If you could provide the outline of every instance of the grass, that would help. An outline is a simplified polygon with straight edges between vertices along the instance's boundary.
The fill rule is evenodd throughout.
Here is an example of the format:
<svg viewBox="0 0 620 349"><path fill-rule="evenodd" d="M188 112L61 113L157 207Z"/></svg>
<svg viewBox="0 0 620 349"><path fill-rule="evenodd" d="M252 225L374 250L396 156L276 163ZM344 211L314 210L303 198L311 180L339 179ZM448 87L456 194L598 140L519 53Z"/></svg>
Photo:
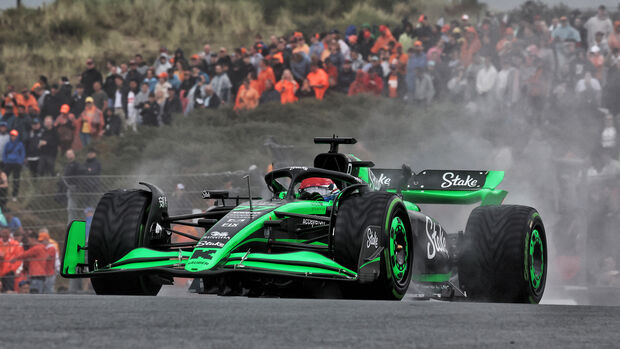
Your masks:
<svg viewBox="0 0 620 349"><path fill-rule="evenodd" d="M37 9L24 8L7 10L0 13L0 90L4 91L10 83L18 88L31 86L42 73L55 82L62 76L70 77L75 84L87 57L93 57L101 70L107 58L125 61L137 53L142 53L149 63L153 61L162 45L171 50L181 47L187 54L200 51L204 43L210 43L214 47L224 46L230 48L251 45L255 34L260 32L267 41L270 35L281 35L300 30L307 34L337 28L342 31L350 24L360 25L364 23L398 25L403 17L409 17L413 22L419 13L423 12L437 19L454 0L341 0L232 0L228 1L204 0L58 0L50 5Z"/></svg>

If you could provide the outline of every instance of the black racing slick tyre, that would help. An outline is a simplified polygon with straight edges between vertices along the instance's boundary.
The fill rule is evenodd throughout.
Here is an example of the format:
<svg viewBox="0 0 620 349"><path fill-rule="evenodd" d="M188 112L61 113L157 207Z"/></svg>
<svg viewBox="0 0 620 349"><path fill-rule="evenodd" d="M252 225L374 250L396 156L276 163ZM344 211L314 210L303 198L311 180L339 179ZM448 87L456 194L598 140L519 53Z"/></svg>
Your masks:
<svg viewBox="0 0 620 349"><path fill-rule="evenodd" d="M370 228L377 232L381 250L379 256L380 270L378 278L374 281L369 283L353 283L347 282L343 284L342 290L344 298L354 298L400 300L405 294L410 284L413 264L413 236L407 212L403 202L397 195L385 192L363 192L345 199L339 203L338 214L336 220L334 238L334 251L335 261L353 271L357 271L360 263L368 263L374 261L360 261L360 254L365 236Z"/></svg>
<svg viewBox="0 0 620 349"><path fill-rule="evenodd" d="M539 303L543 295L548 267L546 235L543 223L539 214L534 208L515 205L502 205L500 206L482 206L473 210L468 220L461 244L461 251L458 263L459 282L469 298L476 301L515 303Z"/></svg>
<svg viewBox="0 0 620 349"><path fill-rule="evenodd" d="M145 234L145 224L151 197L149 192L142 190L117 190L105 194L98 203L93 217L88 240L88 263L91 271L108 265L116 261L133 249L144 246ZM102 295L157 295L162 285L162 281L151 275L142 275L131 273L118 274L91 278L92 287L96 293Z"/></svg>

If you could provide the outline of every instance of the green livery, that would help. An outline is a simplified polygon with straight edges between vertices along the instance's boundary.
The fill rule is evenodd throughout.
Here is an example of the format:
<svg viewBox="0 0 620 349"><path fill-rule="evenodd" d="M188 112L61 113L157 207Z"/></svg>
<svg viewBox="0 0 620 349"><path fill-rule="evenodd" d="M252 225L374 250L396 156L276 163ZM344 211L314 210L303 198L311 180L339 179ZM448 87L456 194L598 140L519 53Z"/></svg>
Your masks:
<svg viewBox="0 0 620 349"><path fill-rule="evenodd" d="M339 145L356 143L354 138L315 138L315 143L330 145L330 151L317 155L313 167L292 167L275 170L264 176L272 198L230 197L228 192L204 190L203 198L216 200L217 204L198 214L168 216L166 195L156 186L144 183L150 190L120 190L106 193L97 206L87 241L84 221L73 221L68 228L61 274L68 278L89 277L97 294L125 294L154 295L163 284L171 283L175 275L203 280L202 292L239 295L334 297L384 299L402 299L412 282L420 295L445 299L460 297L494 300L489 291L479 290L481 281L472 277L474 269L483 270L484 266L472 251L475 242L496 233L471 229L459 234L448 234L436 220L423 214L418 204L465 204L480 203L483 218L499 207L508 192L496 189L505 174L500 171L461 171L427 170L414 174L405 164L399 169L377 169L372 162L338 152ZM545 231L537 214L525 231L521 228L509 238L522 240L523 249L506 254L523 265L523 270L518 270L519 279L511 281L519 291L509 301L538 302L543 294L547 268ZM190 236L174 229L181 224L205 230L200 238ZM173 243L172 236L176 234L190 241ZM477 222L473 211L467 225L468 229Z"/></svg>

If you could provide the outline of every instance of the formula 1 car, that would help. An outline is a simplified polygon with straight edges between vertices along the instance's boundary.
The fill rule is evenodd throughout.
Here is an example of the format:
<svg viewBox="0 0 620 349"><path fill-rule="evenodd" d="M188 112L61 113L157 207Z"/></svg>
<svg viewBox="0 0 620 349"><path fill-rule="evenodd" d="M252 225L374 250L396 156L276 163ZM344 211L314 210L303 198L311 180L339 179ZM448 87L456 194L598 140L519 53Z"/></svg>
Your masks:
<svg viewBox="0 0 620 349"><path fill-rule="evenodd" d="M86 242L85 221L73 221L68 227L61 273L66 278L90 278L96 294L156 295L163 284L170 284L175 276L203 279L206 294L295 297L331 297L401 300L412 282L419 297L453 300L462 299L496 302L538 303L543 295L548 267L546 235L541 217L534 208L501 204L508 192L495 189L505 174L500 171L482 171L426 170L414 174L406 164L399 169L377 169L372 162L339 152L339 145L357 143L354 138L314 138L316 144L330 144L330 151L315 156L314 167L291 167L278 169L266 174L265 179L272 198L233 197L226 191L204 190L202 197L218 202L203 213L169 216L167 196L154 185L143 183L149 190L117 190L106 193L97 205ZM439 222L421 212L419 204L471 204L482 204L472 211L463 232L448 235ZM204 235L198 238L174 229L178 224L205 229ZM176 234L192 240L188 242L171 242L171 236Z"/></svg>

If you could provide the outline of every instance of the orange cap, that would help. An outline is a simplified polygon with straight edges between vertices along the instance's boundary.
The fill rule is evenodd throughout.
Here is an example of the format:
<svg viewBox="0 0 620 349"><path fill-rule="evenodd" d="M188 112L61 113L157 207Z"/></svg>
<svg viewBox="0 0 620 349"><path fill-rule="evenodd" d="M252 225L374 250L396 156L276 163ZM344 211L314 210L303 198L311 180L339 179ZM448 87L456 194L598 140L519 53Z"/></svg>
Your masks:
<svg viewBox="0 0 620 349"><path fill-rule="evenodd" d="M163 72L159 74L158 77L161 78L168 78L168 74L165 72Z"/></svg>
<svg viewBox="0 0 620 349"><path fill-rule="evenodd" d="M70 106L67 104L63 104L60 108L60 112L63 113L68 113L70 110Z"/></svg>
<svg viewBox="0 0 620 349"><path fill-rule="evenodd" d="M19 134L20 133L16 130L14 129L10 131L10 135L12 136L16 136L16 138Z"/></svg>
<svg viewBox="0 0 620 349"><path fill-rule="evenodd" d="M416 40L414 44L414 47L422 47L422 42L420 40Z"/></svg>
<svg viewBox="0 0 620 349"><path fill-rule="evenodd" d="M198 54L194 54L191 56L191 60L192 59L198 60L200 58Z"/></svg>

